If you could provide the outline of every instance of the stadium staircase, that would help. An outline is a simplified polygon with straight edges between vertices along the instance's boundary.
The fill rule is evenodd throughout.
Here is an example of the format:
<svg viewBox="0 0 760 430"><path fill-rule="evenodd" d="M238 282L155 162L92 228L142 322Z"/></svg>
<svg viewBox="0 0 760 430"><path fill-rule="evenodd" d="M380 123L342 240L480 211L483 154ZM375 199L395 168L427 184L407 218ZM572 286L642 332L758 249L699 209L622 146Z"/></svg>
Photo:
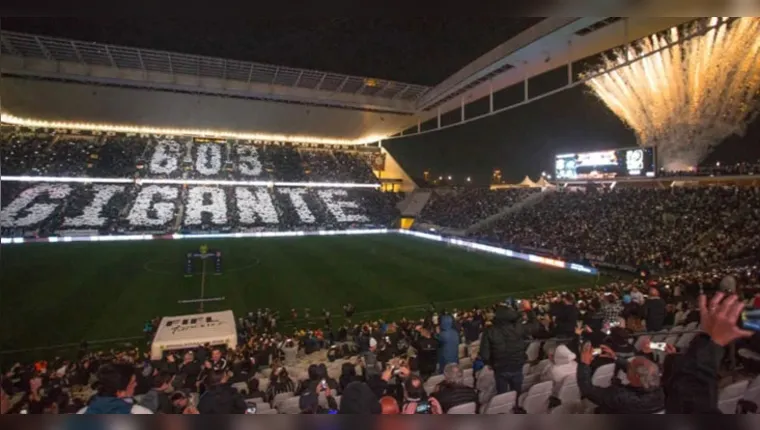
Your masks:
<svg viewBox="0 0 760 430"><path fill-rule="evenodd" d="M397 207L403 217L417 217L422 211L428 202L432 194L431 190L418 189L409 194L395 206Z"/></svg>
<svg viewBox="0 0 760 430"><path fill-rule="evenodd" d="M535 205L542 201L549 193L556 191L550 187L541 192L534 193L512 205L504 208L497 213L472 225L466 229L466 234L469 235L482 230L492 225L502 218L512 213L515 213L524 209Z"/></svg>

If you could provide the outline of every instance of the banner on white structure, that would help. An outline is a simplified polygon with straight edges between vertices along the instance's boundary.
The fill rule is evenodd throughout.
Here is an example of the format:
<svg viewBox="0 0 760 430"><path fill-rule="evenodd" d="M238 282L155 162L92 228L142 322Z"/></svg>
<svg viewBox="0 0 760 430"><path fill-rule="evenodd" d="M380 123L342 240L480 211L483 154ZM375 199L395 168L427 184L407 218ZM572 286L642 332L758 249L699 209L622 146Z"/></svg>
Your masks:
<svg viewBox="0 0 760 430"><path fill-rule="evenodd" d="M197 347L204 344L217 345L224 345L233 349L237 347L237 337L234 314L230 309L226 311L163 317L160 323L151 347L151 359L156 360L161 359L164 351L179 350Z"/></svg>

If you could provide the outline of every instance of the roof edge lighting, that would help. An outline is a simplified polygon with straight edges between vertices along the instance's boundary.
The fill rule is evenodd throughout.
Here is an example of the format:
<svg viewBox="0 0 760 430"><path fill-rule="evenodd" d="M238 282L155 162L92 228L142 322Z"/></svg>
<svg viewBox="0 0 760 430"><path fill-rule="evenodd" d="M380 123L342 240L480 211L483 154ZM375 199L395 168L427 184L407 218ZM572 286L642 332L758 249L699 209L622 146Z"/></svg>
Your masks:
<svg viewBox="0 0 760 430"><path fill-rule="evenodd" d="M0 121L4 124L36 128L69 129L104 132L181 136L248 140L281 141L295 143L302 143L336 145L364 145L377 142L388 137L390 135L370 135L355 139L344 139L324 138L312 136L254 133L242 133L222 130L202 129L170 128L143 126L57 121L49 121L37 119L23 118L7 113L1 113Z"/></svg>

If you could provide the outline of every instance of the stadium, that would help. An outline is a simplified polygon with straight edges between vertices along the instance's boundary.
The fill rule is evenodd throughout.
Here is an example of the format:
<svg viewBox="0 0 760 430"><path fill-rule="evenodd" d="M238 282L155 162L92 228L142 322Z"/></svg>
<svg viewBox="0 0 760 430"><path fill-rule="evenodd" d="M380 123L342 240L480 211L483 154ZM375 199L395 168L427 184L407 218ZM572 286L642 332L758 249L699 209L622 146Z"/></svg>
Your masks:
<svg viewBox="0 0 760 430"><path fill-rule="evenodd" d="M371 410L393 404L404 413L689 413L753 411L760 402L760 347L755 309L760 306L760 161L757 105L760 88L760 20L753 18L672 18L596 17L510 20L508 38L500 34L461 58L428 66L452 72L428 82L410 73L413 84L391 78L394 66L377 77L341 73L328 63L321 70L195 53L71 37L76 33L36 32L21 20L3 26L1 66L0 214L2 289L0 345L4 405L17 413L99 411L104 398L119 397L119 410L173 413L370 413L350 405L363 389L374 396ZM715 345L726 346L726 360L708 376L706 400L662 400L691 381L687 361ZM723 328L716 320L741 316L739 327ZM708 293L714 307L700 309L698 296ZM640 402L609 402L636 392ZM643 377L655 371L657 383ZM114 379L119 389L104 389Z"/></svg>

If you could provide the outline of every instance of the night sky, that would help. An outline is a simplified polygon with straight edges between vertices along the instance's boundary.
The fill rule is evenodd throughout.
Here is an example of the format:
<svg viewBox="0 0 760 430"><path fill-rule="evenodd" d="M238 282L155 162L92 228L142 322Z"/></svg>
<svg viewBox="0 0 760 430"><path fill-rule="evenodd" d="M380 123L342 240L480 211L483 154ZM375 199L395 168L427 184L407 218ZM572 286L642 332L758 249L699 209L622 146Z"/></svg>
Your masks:
<svg viewBox="0 0 760 430"><path fill-rule="evenodd" d="M194 20L162 15L158 17L122 18L21 18L3 17L1 23L3 29L73 39L265 63L393 80L424 85L436 85L478 57L538 22L542 18L496 18L428 19L423 17L395 19L271 19L198 18Z"/></svg>
<svg viewBox="0 0 760 430"><path fill-rule="evenodd" d="M248 20L175 20L163 17L154 19L2 18L2 29L84 40L197 54L397 80L434 86L479 56L540 20L535 18L438 20L421 18L356 20L338 19L328 20L270 19ZM542 170L552 172L554 153L635 146L635 136L612 113L582 85L505 112L442 131L392 140L384 143L412 177L421 177L424 170L430 169L434 176L451 174L460 185L466 176L471 176L475 184L488 185L493 168L501 168L505 181L520 181L526 174L536 179ZM760 159L760 120L756 120L744 138L729 138L708 158L708 162L719 160L724 163ZM566 72L562 69L530 80L531 98L564 84ZM520 86L498 92L494 97L496 109L514 104L523 98ZM488 99L482 99L466 106L466 118L488 112ZM460 114L456 111L442 116L443 125L458 121ZM423 124L423 131L433 126L434 120ZM573 65L576 71L584 70L582 66Z"/></svg>

